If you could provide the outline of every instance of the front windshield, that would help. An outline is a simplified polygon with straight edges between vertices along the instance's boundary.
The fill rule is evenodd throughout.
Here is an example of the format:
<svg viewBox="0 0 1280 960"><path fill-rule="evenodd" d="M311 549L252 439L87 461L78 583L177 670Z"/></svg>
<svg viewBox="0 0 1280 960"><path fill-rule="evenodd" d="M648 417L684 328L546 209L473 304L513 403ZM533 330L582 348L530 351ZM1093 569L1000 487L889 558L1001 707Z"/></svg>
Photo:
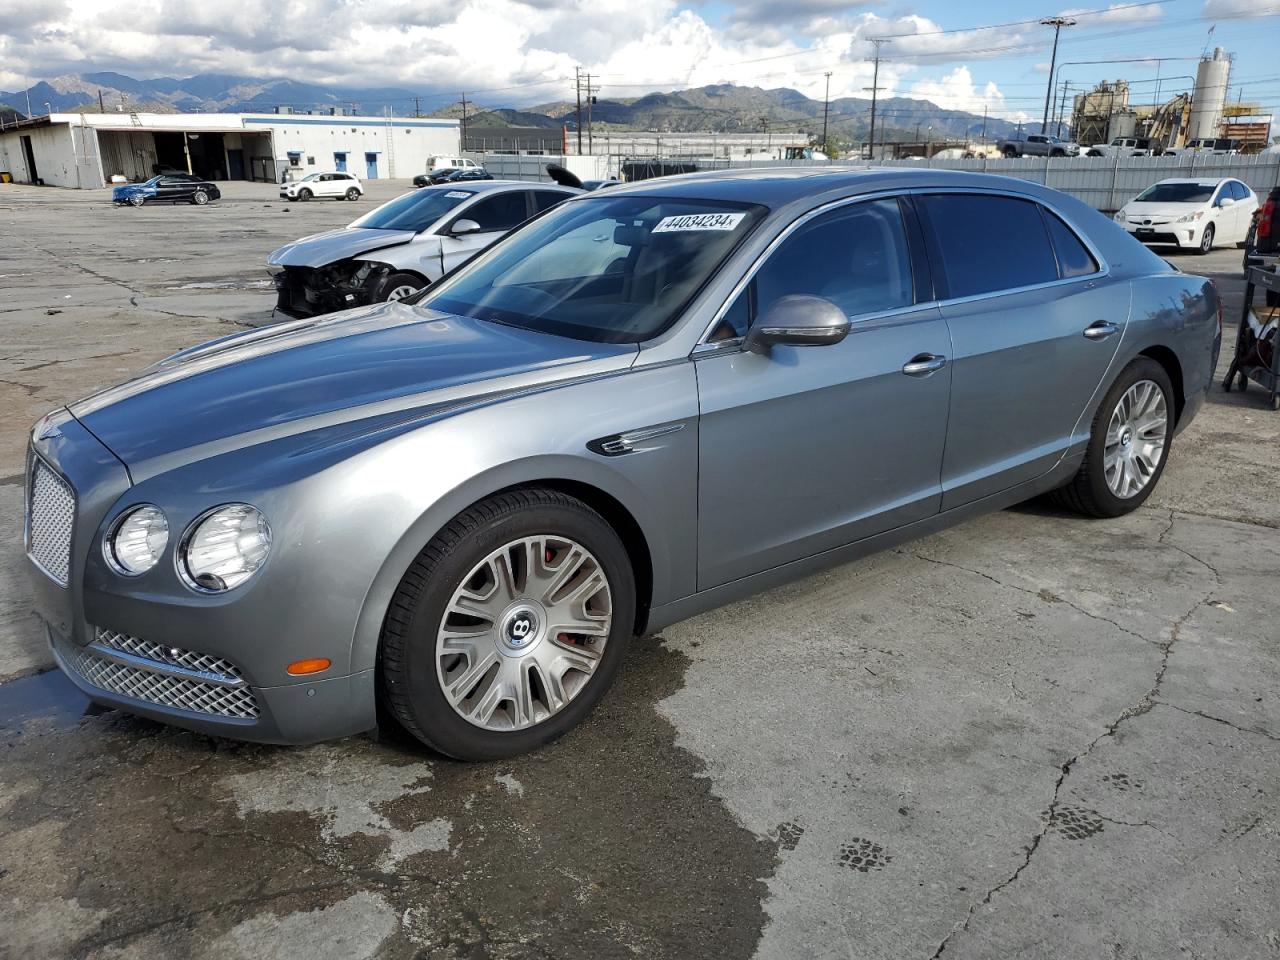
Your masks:
<svg viewBox="0 0 1280 960"><path fill-rule="evenodd" d="M426 229L459 204L473 196L474 191L432 188L428 187L397 197L350 223L351 227L393 230L411 230L418 232Z"/></svg>
<svg viewBox="0 0 1280 960"><path fill-rule="evenodd" d="M1154 184L1138 195L1135 202L1176 203L1199 203L1211 199L1217 184L1203 184L1192 182L1168 182Z"/></svg>
<svg viewBox="0 0 1280 960"><path fill-rule="evenodd" d="M162 178L162 175L156 175L142 184L145 186L149 186L158 184Z"/></svg>
<svg viewBox="0 0 1280 960"><path fill-rule="evenodd" d="M495 247L487 257L443 283L420 302L440 311L588 341L628 344L647 340L667 329L712 274L762 218L766 209L755 205L698 200L620 196L585 199L564 204Z"/></svg>

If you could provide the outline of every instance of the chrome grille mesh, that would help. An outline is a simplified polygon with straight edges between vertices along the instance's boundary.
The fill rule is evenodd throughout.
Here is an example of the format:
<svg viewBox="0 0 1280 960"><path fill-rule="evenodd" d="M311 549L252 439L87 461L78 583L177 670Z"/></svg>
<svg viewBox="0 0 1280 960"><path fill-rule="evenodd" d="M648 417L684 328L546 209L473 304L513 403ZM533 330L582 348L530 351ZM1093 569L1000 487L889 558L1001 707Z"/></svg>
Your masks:
<svg viewBox="0 0 1280 960"><path fill-rule="evenodd" d="M75 495L69 484L37 457L33 462L28 489L28 551L32 559L52 578L65 587L69 580L71 539L75 513Z"/></svg>
<svg viewBox="0 0 1280 960"><path fill-rule="evenodd" d="M99 628L95 630L95 642L85 648L62 642L54 644L63 664L91 685L110 693L200 714L255 721L261 714L254 693L243 680L239 668L227 660L145 641L126 634ZM154 663L154 670L144 663L112 660L113 651Z"/></svg>
<svg viewBox="0 0 1280 960"><path fill-rule="evenodd" d="M235 664L226 659L156 643L111 630L96 628L95 639L98 643L124 652L155 661L159 664L180 666L201 673L217 675L226 682L241 680L243 675Z"/></svg>

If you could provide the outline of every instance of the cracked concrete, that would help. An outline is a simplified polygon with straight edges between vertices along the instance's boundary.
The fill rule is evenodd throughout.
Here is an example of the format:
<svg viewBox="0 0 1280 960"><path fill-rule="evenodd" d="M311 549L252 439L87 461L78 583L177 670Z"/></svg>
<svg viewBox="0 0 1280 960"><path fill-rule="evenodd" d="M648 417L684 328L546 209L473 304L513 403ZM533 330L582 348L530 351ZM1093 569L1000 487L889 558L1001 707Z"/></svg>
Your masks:
<svg viewBox="0 0 1280 960"><path fill-rule="evenodd" d="M402 737L285 750L212 741L110 712L84 716L84 703L48 665L31 616L19 542L25 429L49 406L92 391L172 351L263 317L262 257L281 241L345 222L360 211L343 204L280 205L268 185L233 185L225 202L203 209L110 210L99 195L0 187L0 223L38 242L0 249L0 279L9 284L0 352L0 398L12 412L0 430L0 902L0 958L422 957L889 958L1262 958L1280 955L1280 628L1279 417L1261 409L1255 394L1215 394L1197 422L1177 440L1169 467L1149 506L1119 521L1086 521L1042 503L1027 504L703 616L633 646L618 685L587 724L552 748L507 763L463 766L433 757ZM1238 252L1220 250L1183 268L1214 271L1236 317Z"/></svg>

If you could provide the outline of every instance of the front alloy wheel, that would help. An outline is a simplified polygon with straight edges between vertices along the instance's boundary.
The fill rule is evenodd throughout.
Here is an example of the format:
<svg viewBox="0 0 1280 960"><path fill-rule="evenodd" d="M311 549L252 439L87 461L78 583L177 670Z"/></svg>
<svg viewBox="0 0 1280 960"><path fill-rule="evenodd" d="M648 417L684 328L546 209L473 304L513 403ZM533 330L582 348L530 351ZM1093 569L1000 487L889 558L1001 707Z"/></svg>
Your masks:
<svg viewBox="0 0 1280 960"><path fill-rule="evenodd" d="M1215 231L1214 224L1210 223L1205 226L1201 241L1198 248L1199 255L1205 255L1212 251Z"/></svg>
<svg viewBox="0 0 1280 960"><path fill-rule="evenodd" d="M635 623L635 582L629 557L615 530L588 505L559 491L530 487L496 495L464 511L435 536L406 573L388 610L380 652L383 701L402 726L429 746L459 759L498 759L534 749L558 737L581 721L613 682Z"/></svg>
<svg viewBox="0 0 1280 960"><path fill-rule="evenodd" d="M435 651L438 680L451 707L465 720L485 730L504 731L528 728L558 713L584 689L604 655L613 618L609 583L597 558L581 544L559 536L543 534L507 543L478 563L455 590L437 634Z"/></svg>

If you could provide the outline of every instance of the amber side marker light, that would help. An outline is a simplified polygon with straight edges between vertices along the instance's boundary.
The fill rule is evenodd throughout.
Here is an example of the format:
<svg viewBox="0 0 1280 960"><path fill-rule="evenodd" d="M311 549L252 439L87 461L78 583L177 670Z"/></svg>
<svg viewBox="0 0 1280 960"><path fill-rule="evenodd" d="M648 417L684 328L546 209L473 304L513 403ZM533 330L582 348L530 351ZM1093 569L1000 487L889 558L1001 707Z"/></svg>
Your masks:
<svg viewBox="0 0 1280 960"><path fill-rule="evenodd" d="M331 661L326 658L302 659L289 664L286 668L286 672L290 675L298 676L318 673L328 669L331 665Z"/></svg>

